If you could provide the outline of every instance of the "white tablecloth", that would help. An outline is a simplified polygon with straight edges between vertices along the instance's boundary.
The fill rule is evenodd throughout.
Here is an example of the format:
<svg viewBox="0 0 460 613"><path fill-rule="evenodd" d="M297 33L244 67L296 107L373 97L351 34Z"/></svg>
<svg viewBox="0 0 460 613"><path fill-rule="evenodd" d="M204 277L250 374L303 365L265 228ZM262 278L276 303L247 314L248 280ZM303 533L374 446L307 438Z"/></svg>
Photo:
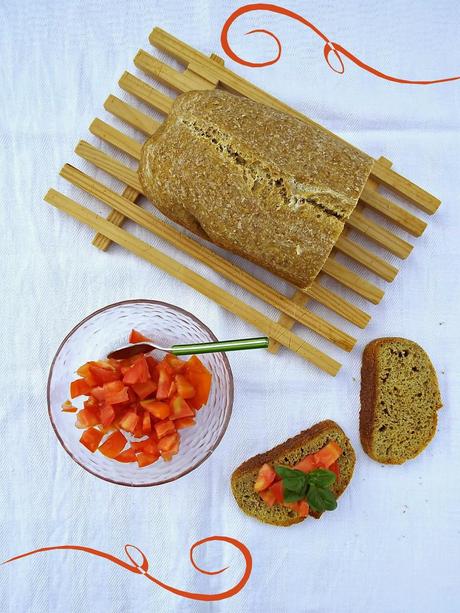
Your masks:
<svg viewBox="0 0 460 613"><path fill-rule="evenodd" d="M198 539L218 533L242 540L252 552L254 569L246 588L231 599L211 604L182 599L106 561L78 552L48 552L1 567L2 609L22 613L161 611L302 612L458 612L460 547L459 418L460 358L458 324L459 285L458 194L459 82L428 86L398 85L376 78L347 61L344 76L335 75L323 61L321 40L303 26L279 15L254 14L240 18L229 36L235 50L248 59L266 59L273 51L272 42L262 35L242 36L250 27L269 27L283 42L283 58L270 68L244 68L225 58L228 66L375 156L386 155L397 170L442 198L443 204L407 261L390 260L403 269L392 284L376 281L387 292L377 307L352 299L373 314L366 331L344 326L360 340L350 356L322 342L318 343L345 364L335 379L285 350L275 357L262 351L229 355L236 383L233 417L222 443L206 463L179 482L152 489L123 488L99 480L81 469L59 445L47 417L46 386L49 364L61 339L83 316L111 302L138 297L171 301L197 314L220 338L254 336L257 331L189 288L117 247L104 254L91 247L92 231L43 203L42 196L51 185L76 196L56 175L67 160L85 168L72 152L79 138L90 139L86 130L94 116L107 117L101 106L109 92L117 93L116 81L131 62L139 46L153 52L146 38L156 24L206 53L220 52L220 30L226 18L241 3L96 0L76 2L4 0L0 7L0 49L1 313L3 353L0 381L0 423L2 435L0 505L0 547L2 559L37 548L64 544L87 545L123 558L124 543L137 544L149 557L152 573L169 584L192 591L217 592L232 586L241 575L240 559L224 546L212 545L198 552L198 560L208 569L230 564L228 572L212 577L199 575L189 566L187 548ZM323 418L337 419L353 441L358 457L355 476L336 513L286 529L265 526L240 513L229 490L229 476L237 464ZM419 342L429 353L438 370L444 403L437 436L423 455L401 467L381 466L362 453L358 433L360 351L369 340L381 335L402 335ZM286 6L303 14L329 36L372 65L390 74L415 79L431 79L458 74L459 4L451 0L416 4L402 1L305 3L285 1ZM179 253L177 257L272 315L277 314ZM137 234L174 254L174 250L138 229Z"/></svg>

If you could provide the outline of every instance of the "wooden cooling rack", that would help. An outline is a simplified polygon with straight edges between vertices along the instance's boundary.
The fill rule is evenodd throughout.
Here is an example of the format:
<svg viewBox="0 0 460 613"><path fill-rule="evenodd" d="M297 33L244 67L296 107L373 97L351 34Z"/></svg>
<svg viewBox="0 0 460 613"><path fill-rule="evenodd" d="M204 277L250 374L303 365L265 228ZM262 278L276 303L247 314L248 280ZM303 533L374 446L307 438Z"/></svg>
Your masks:
<svg viewBox="0 0 460 613"><path fill-rule="evenodd" d="M106 219L51 188L44 198L47 202L75 217L98 232L92 244L104 251L113 241L204 294L220 305L253 325L271 338L270 351L275 352L282 346L286 347L333 375L337 374L341 364L291 331L293 323L300 323L345 351L351 351L357 340L308 308L313 300L360 328L365 328L370 319L369 315L336 292L321 284L323 277L329 277L371 303L378 304L384 293L379 287L334 258L338 252L390 283L399 270L369 249L362 246L349 237L349 230L353 229L375 244L401 259L407 258L413 246L385 226L390 222L416 237L422 234L426 226L424 221L380 193L377 189L382 186L408 201L426 213L433 214L440 204L439 200L391 169L391 162L383 158L376 160L359 202L317 279L309 289L295 288L290 296L286 296L167 223L135 204L142 195L142 189L135 171L86 141L80 141L75 150L78 155L126 185L121 195L87 174L68 164L63 167L60 174L69 182L108 205L112 210ZM133 63L139 70L178 92L221 87L286 112L305 122L311 120L226 68L222 59L213 53L209 58L159 28L155 28L149 38L151 44L173 57L186 67L182 72L142 50L137 53ZM276 322L218 286L120 227L126 217L168 242L277 309L282 314ZM153 134L160 124L156 119L110 94L103 107L111 114L137 130L144 139ZM166 116L174 99L126 71L118 82L123 90ZM91 133L136 160L140 159L142 143L100 119L95 119L90 126ZM384 226L365 215L366 209L371 209L386 220Z"/></svg>

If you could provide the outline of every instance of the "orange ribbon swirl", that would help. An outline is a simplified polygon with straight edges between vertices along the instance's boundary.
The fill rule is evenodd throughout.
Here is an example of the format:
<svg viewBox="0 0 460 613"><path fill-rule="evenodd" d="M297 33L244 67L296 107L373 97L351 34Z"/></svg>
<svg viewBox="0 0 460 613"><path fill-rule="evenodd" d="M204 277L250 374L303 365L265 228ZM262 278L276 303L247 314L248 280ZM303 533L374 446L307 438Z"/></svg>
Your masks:
<svg viewBox="0 0 460 613"><path fill-rule="evenodd" d="M250 30L245 34L262 33L270 36L275 42L277 46L277 53L273 59L262 62L252 62L242 59L232 50L228 41L228 33L231 26L241 15L255 11L267 11L287 16L305 25L319 36L324 42L323 54L326 62L333 71L342 74L346 71L342 55L351 60L354 64L377 77L397 83L419 85L427 85L459 80L460 76L449 77L432 80L413 80L398 78L382 72L365 63L341 45L332 41L312 23L300 15L286 8L274 4L256 3L243 6L234 11L225 22L221 32L221 44L224 51L232 60L246 66L258 68L274 64L280 59L282 52L282 44L276 35L267 29L256 29ZM330 57L331 52L339 65L334 67Z"/></svg>
<svg viewBox="0 0 460 613"><path fill-rule="evenodd" d="M160 587L179 596L190 599L204 601L213 601L222 600L233 596L243 589L250 577L252 570L252 557L248 548L238 540L224 536L211 536L198 541L191 546L189 554L191 563L196 570L203 574L214 575L224 572L228 567L223 568L216 571L208 571L201 568L197 565L193 557L195 549L207 542L218 541L229 543L241 552L245 561L245 569L242 577L236 585L226 591L215 594L204 594L185 591L166 584L148 573L149 565L146 555L138 547L131 545L125 545L125 553L131 563L127 563L123 560L112 555L92 548L74 545L64 545L41 548L10 558L1 564L6 564L37 553L56 550L71 550L82 551L105 559L135 574L141 574ZM136 551L141 557L141 563L137 562L131 554L131 550Z"/></svg>

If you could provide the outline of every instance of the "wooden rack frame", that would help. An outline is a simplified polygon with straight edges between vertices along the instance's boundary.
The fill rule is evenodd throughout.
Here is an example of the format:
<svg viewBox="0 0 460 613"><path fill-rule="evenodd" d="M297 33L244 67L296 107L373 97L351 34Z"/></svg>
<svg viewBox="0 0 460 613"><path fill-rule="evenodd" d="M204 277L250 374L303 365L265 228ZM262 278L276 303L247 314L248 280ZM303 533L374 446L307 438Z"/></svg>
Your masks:
<svg viewBox="0 0 460 613"><path fill-rule="evenodd" d="M204 294L220 305L253 325L271 338L269 350L275 352L283 345L334 376L342 365L291 331L293 323L300 323L345 351L351 351L357 340L308 308L310 301L316 301L361 329L368 324L370 316L348 300L323 285L321 279L328 276L373 304L379 303L384 293L380 288L335 259L336 252L343 254L387 282L394 280L398 270L386 260L348 237L349 229L354 229L371 241L402 260L413 250L410 243L364 214L368 208L416 237L423 233L427 223L380 193L377 188L383 186L407 200L424 212L432 215L440 204L439 200L391 169L391 162L383 158L376 160L359 202L317 279L309 289L297 288L290 297L286 296L167 223L135 204L143 193L136 172L88 142L80 141L75 150L78 155L126 185L121 195L87 174L68 164L63 167L60 174L69 182L108 205L112 209L106 220L52 188L45 196L46 201L92 227L97 233L93 245L105 251L113 241ZM213 53L209 58L159 28L155 28L149 38L151 44L173 57L186 67L179 71L142 50L137 53L133 63L139 70L180 93L191 90L221 87L286 112L305 122L311 120L226 68L222 59ZM281 316L276 322L223 289L120 227L126 217L170 243L280 311ZM154 133L160 124L154 118L111 94L103 105L108 112L136 129L143 137L139 141L98 118L90 124L90 133L136 160L140 160L142 140ZM126 71L119 80L120 88L166 116L174 99Z"/></svg>

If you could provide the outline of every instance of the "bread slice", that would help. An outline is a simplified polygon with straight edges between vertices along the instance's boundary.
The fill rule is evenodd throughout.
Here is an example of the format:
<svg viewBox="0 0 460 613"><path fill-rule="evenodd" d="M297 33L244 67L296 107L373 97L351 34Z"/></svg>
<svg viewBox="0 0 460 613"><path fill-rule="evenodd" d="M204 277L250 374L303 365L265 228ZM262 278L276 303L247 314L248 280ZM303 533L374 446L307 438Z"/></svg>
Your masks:
<svg viewBox="0 0 460 613"><path fill-rule="evenodd" d="M310 285L322 267L342 231L346 220L353 210L369 175L373 162L369 156L313 124L308 124L281 112L246 98L220 90L187 92L177 97L165 122L143 146L139 170L139 178L145 194L163 214L205 239L246 258L301 287Z"/></svg>
<svg viewBox="0 0 460 613"><path fill-rule="evenodd" d="M244 512L266 523L279 526L289 526L304 520L295 511L278 503L270 508L254 490L255 481L259 470L264 463L293 466L306 456L318 451L331 441L336 441L344 451L338 460L339 477L332 489L336 497L340 496L348 485L352 477L355 463L355 453L348 438L338 424L331 420L325 420L302 432L294 437L266 452L252 457L239 466L233 473L231 479L231 488L237 503ZM309 514L317 519L322 515L311 510Z"/></svg>
<svg viewBox="0 0 460 613"><path fill-rule="evenodd" d="M400 464L417 456L428 444L435 434L437 425L437 411L442 405L436 373L427 353L415 342L402 338L379 338L368 344L364 349L361 374L361 388L360 435L364 451L376 461L387 464Z"/></svg>

